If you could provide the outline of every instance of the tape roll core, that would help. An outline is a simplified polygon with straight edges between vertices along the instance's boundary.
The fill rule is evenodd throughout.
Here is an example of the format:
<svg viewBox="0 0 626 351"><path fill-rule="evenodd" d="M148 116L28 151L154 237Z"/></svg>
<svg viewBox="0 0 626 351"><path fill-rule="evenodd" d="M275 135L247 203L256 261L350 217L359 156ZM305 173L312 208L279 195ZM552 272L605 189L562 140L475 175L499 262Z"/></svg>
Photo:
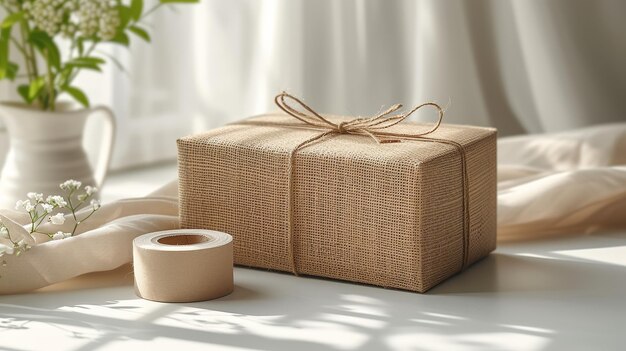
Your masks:
<svg viewBox="0 0 626 351"><path fill-rule="evenodd" d="M181 229L150 233L135 238L133 242L133 254L136 294L145 299L163 302L186 302L203 301L218 298L229 294L233 289L233 256L232 237L227 234L215 231L194 229Z"/></svg>
<svg viewBox="0 0 626 351"><path fill-rule="evenodd" d="M196 244L209 241L212 239L204 235L190 234L182 234L180 235L172 235L164 236L159 238L155 238L157 243L168 245L189 245Z"/></svg>

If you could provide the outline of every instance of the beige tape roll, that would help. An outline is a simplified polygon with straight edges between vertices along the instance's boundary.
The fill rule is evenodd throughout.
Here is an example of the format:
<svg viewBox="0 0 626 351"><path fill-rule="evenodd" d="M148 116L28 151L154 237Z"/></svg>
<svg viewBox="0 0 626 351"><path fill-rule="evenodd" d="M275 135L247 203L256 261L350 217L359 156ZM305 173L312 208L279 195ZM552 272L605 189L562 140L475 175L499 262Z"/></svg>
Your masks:
<svg viewBox="0 0 626 351"><path fill-rule="evenodd" d="M150 233L135 238L133 242L133 250L135 289L137 295L145 299L163 302L184 302L203 301L213 299L227 295L233 290L233 254L232 237L225 233L207 230L182 229Z"/></svg>

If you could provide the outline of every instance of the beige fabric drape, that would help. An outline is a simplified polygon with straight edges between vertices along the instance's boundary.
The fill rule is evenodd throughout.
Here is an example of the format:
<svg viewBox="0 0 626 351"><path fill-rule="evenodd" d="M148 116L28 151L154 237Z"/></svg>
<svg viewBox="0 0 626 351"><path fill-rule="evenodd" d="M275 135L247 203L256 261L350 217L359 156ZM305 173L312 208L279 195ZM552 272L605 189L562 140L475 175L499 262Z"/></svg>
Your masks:
<svg viewBox="0 0 626 351"><path fill-rule="evenodd" d="M626 124L611 124L548 135L528 135L501 139L498 145L498 240L517 240L556 234L577 234L614 226L626 226Z"/></svg>
<svg viewBox="0 0 626 351"><path fill-rule="evenodd" d="M573 235L608 227L626 227L626 123L598 126L562 133L502 138L499 142L498 167L498 240L523 240L554 235ZM23 292L45 286L89 272L113 269L131 261L132 240L143 233L178 228L177 182L175 182L144 198L122 200L104 205L81 229L81 234L73 238L37 244L22 256L4 256L7 265L0 268L0 294ZM12 211L2 212L20 223L26 223L27 218ZM68 230L71 228L54 227L49 230Z"/></svg>
<svg viewBox="0 0 626 351"><path fill-rule="evenodd" d="M0 267L0 294L6 294L24 292L42 287L90 272L110 270L132 261L132 242L135 237L150 232L173 229L177 229L179 224L178 217L177 184L173 183L166 186L154 194L144 198L122 200L106 204L87 221L79 227L79 234L73 238L36 244L22 256L8 255L2 257L7 264ZM46 223L40 227L42 231L51 232L58 230L72 231L68 220L65 226L54 226ZM29 222L27 217L10 210L2 210L3 215L23 223Z"/></svg>

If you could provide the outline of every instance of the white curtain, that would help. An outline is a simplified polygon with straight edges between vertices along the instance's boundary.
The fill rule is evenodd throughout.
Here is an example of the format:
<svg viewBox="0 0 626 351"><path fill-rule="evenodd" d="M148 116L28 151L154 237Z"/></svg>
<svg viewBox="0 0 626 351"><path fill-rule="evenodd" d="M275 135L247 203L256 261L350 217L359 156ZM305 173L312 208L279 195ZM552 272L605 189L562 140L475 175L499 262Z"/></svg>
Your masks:
<svg viewBox="0 0 626 351"><path fill-rule="evenodd" d="M428 100L448 105L446 122L496 126L502 135L565 130L598 123L626 120L626 21L626 0L477 0L473 1L453 0L229 0L204 0L198 5L178 6L176 11L163 11L151 17L153 41L151 45L134 42L130 55L117 48L112 52L130 67L128 75L111 68L106 78L84 76L83 81L94 93L94 100L114 106L120 121L120 131L114 163L115 167L175 158L175 138L248 116L274 109L272 97L279 91L286 90L305 99L310 105L323 112L366 115L376 113L381 106L400 102L410 106ZM429 120L434 116L422 112L416 119Z"/></svg>
<svg viewBox="0 0 626 351"><path fill-rule="evenodd" d="M431 100L446 103L451 100L446 121L497 126L502 135L570 129L596 123L626 120L626 78L625 1L500 1L427 0L423 1L290 1L237 1L205 1L193 11L193 26L186 27L194 36L194 64L191 74L198 103L195 109L199 119L210 125L272 109L272 96L280 90L286 90L303 97L312 105L323 111L356 114L373 114L381 105L402 102L409 105Z"/></svg>

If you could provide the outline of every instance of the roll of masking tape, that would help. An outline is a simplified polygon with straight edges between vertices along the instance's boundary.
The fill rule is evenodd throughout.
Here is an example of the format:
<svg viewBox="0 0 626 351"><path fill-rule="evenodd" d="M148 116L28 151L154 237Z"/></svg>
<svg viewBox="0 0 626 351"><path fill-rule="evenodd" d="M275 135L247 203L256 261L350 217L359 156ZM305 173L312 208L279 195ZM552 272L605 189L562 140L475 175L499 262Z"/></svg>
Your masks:
<svg viewBox="0 0 626 351"><path fill-rule="evenodd" d="M163 302L189 302L210 300L224 296L232 292L233 288L233 256L232 237L225 233L207 230L182 229L150 233L135 238L133 242L133 250L135 289L137 295L145 299Z"/></svg>

